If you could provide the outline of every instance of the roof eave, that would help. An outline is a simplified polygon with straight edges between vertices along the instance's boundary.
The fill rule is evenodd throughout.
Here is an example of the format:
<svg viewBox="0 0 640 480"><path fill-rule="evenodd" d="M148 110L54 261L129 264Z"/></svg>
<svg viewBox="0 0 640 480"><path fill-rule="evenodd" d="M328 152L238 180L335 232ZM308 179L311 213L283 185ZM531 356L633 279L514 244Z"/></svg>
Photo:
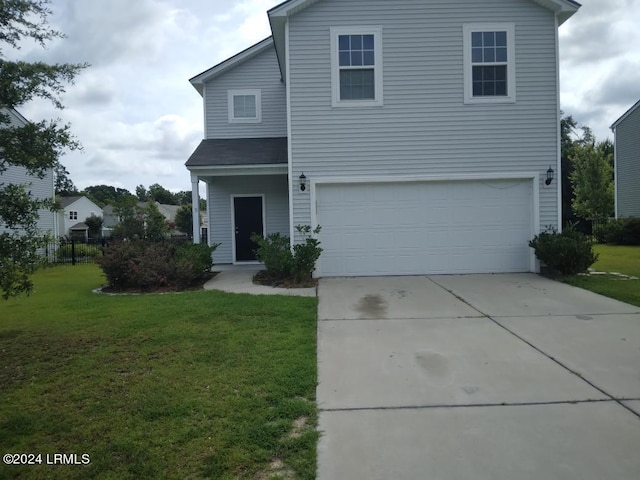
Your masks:
<svg viewBox="0 0 640 480"><path fill-rule="evenodd" d="M615 132L615 130L619 124L623 121L629 116L637 109L640 108L640 100L638 100L635 104L622 114L610 127L611 130Z"/></svg>
<svg viewBox="0 0 640 480"><path fill-rule="evenodd" d="M273 44L273 37L271 36L253 45L233 56L223 61L188 80L202 97L204 89L204 83L205 83L238 65L252 58L261 53Z"/></svg>

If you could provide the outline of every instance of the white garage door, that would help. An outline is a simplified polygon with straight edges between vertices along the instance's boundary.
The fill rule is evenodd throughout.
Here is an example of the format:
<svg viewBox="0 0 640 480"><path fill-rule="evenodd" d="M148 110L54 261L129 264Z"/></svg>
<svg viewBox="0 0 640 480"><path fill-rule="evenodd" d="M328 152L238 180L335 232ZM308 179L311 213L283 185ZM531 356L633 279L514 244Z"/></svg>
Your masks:
<svg viewBox="0 0 640 480"><path fill-rule="evenodd" d="M317 222L322 227L320 238L323 251L318 267L320 276L347 276L462 273L523 272L530 271L531 252L527 244L532 237L532 180L509 180L335 184L317 185Z"/></svg>

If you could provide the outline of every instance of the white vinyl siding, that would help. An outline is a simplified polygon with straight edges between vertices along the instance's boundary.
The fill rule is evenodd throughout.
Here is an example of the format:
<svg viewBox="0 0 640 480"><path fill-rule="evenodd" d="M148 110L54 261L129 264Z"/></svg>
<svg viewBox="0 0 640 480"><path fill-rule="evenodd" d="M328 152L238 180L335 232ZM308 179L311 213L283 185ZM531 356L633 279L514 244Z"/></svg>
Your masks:
<svg viewBox="0 0 640 480"><path fill-rule="evenodd" d="M233 234L231 212L231 195L253 194L264 195L265 223L267 235L273 233L279 233L289 236L289 213L286 175L249 175L247 176L219 176L207 180L209 237L211 242L221 244L213 253L214 263L221 264L233 263L232 250Z"/></svg>
<svg viewBox="0 0 640 480"><path fill-rule="evenodd" d="M640 108L637 108L616 126L615 134L616 176L616 213L618 217L640 217Z"/></svg>
<svg viewBox="0 0 640 480"><path fill-rule="evenodd" d="M25 189L31 193L32 198L40 200L51 199L54 197L54 179L53 170L48 170L42 179L35 175L30 175L25 167L8 165L5 171L0 172L0 188L12 184L17 184L24 185ZM37 227L42 234L49 234L53 236L57 235L56 217L56 213L46 209L39 209L38 214ZM2 113L9 115L10 124L17 127L25 125L25 120L10 110L3 108ZM0 224L0 233L7 232L10 230L4 225Z"/></svg>
<svg viewBox="0 0 640 480"><path fill-rule="evenodd" d="M419 0L367 1L365 11L359 1L323 0L292 16L289 21L289 57L291 125L290 153L294 179L304 172L310 183L315 178L340 175L344 177L483 174L510 172L538 172L540 176L540 225L558 226L558 181L545 187L543 177L547 169L558 162L558 104L556 74L556 25L553 13L529 0L455 0L440 2ZM380 25L383 33L384 105L379 109L332 108L330 28ZM515 63L518 98L516 103L465 105L464 98L463 24L509 23L514 25ZM293 191L293 225L311 223L310 194Z"/></svg>
<svg viewBox="0 0 640 480"><path fill-rule="evenodd" d="M243 90L228 90L228 117L230 123L260 123L262 120L261 93L261 89L247 89Z"/></svg>
<svg viewBox="0 0 640 480"><path fill-rule="evenodd" d="M285 86L282 82L274 47L271 47L204 84L204 90L206 127L205 138L240 138L283 137L287 135ZM249 91L251 95L260 92L257 99L257 107L260 111L257 119L233 119L233 107L230 93L236 91Z"/></svg>

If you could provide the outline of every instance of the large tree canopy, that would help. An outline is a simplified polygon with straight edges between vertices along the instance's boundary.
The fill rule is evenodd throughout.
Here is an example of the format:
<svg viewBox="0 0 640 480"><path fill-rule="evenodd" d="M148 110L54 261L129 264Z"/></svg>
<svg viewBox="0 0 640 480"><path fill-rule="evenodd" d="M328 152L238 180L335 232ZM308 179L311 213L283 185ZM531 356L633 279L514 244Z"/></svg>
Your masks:
<svg viewBox="0 0 640 480"><path fill-rule="evenodd" d="M5 56L5 48L19 49L21 43L30 39L44 47L47 42L65 36L48 25L47 20L51 12L48 7L49 0L2 0L0 4L0 105L4 110L0 114L0 226L4 231L0 235L0 290L4 298L30 292L33 286L29 278L40 262L38 251L47 240L45 235L37 229L38 210L44 208L54 209L53 199L35 199L30 195L28 185L3 182L2 174L9 168L24 167L30 175L42 178L51 170L61 172L59 158L64 151L76 149L80 146L71 135L69 125L64 125L56 120L45 120L19 125L12 124L6 109L17 109L35 98L49 100L56 108L64 108L59 97L85 64L50 64L43 62L10 61Z"/></svg>

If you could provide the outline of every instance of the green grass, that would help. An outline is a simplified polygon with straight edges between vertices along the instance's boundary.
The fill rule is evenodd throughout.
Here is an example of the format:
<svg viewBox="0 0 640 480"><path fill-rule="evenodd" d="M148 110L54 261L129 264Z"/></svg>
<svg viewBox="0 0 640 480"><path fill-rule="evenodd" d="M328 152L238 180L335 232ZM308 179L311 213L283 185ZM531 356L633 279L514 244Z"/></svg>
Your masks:
<svg viewBox="0 0 640 480"><path fill-rule="evenodd" d="M0 302L0 453L89 453L91 462L87 465L69 466L0 466L0 478L103 479L178 478L252 479L257 478L315 478L317 431L317 413L315 404L316 370L316 299L294 297L237 295L211 291L123 296L96 295L90 291L104 282L99 269L91 264L44 269L35 274L35 292L29 297Z"/></svg>
<svg viewBox="0 0 640 480"><path fill-rule="evenodd" d="M640 307L640 280L622 280L617 276L581 276L571 277L566 280L570 284L635 305ZM595 245L594 250L599 256L598 261L591 267L598 271L609 272L616 272L640 278L640 246L625 246Z"/></svg>

